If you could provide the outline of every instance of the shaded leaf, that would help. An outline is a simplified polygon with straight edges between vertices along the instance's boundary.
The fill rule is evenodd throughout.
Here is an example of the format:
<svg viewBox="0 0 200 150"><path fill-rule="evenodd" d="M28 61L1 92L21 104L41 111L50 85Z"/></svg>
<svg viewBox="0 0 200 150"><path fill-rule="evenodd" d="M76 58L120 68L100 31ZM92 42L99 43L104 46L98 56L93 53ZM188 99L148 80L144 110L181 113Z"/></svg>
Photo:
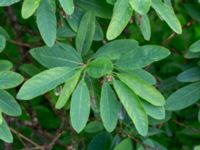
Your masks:
<svg viewBox="0 0 200 150"><path fill-rule="evenodd" d="M0 108L1 112L2 112L10 116L17 116L21 115L21 109L19 105L13 97L12 95L11 95L7 92L3 90L0 90Z"/></svg>
<svg viewBox="0 0 200 150"><path fill-rule="evenodd" d="M185 108L188 107L196 102L200 99L200 82L198 82L196 83L190 84L179 89L175 92L171 94L168 98L166 102L166 107L165 105L166 110L173 111L180 110Z"/></svg>

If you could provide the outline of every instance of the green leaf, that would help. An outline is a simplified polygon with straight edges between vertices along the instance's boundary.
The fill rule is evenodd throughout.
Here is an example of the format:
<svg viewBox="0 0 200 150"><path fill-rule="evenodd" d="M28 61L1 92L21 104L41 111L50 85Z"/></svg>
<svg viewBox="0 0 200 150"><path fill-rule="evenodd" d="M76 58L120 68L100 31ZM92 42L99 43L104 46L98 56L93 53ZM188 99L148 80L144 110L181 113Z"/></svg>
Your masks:
<svg viewBox="0 0 200 150"><path fill-rule="evenodd" d="M197 102L200 98L200 82L195 83L191 84L190 84L179 89L175 92L171 94L168 98L166 102L166 110L173 111L180 110L188 107Z"/></svg>
<svg viewBox="0 0 200 150"><path fill-rule="evenodd" d="M119 40L115 40L111 42L105 44L104 46L100 47L94 55L93 57L98 58L107 58L111 60L114 60L118 59L125 54L137 48L139 44L138 43L136 40L130 39L121 39Z"/></svg>
<svg viewBox="0 0 200 150"><path fill-rule="evenodd" d="M158 61L165 58L166 57L170 54L170 51L167 49L163 47L154 45L146 45L144 46L135 48L135 49L129 52L120 58L115 64L116 67L123 70L130 70L139 69L144 67L156 61Z"/></svg>
<svg viewBox="0 0 200 150"><path fill-rule="evenodd" d="M21 12L23 18L26 19L33 15L38 7L39 7L40 3L40 0L24 0L23 3L22 7Z"/></svg>
<svg viewBox="0 0 200 150"><path fill-rule="evenodd" d="M19 105L15 100L12 95L11 95L7 92L3 90L0 90L0 108L1 112L2 112L10 116L20 116L21 114L21 110Z"/></svg>
<svg viewBox="0 0 200 150"><path fill-rule="evenodd" d="M0 139L1 139L6 142L8 143L12 143L13 141L13 137L5 120L3 120L3 122L0 126Z"/></svg>
<svg viewBox="0 0 200 150"><path fill-rule="evenodd" d="M182 33L182 29L181 25L174 12L172 8L168 5L164 3L160 0L152 0L152 6L160 17L164 19L162 20L166 20L164 21L169 25L171 29L175 31L177 34L181 34Z"/></svg>
<svg viewBox="0 0 200 150"><path fill-rule="evenodd" d="M147 114L153 118L160 120L165 119L165 110L164 106L154 106L147 102L143 101L142 102L143 106Z"/></svg>
<svg viewBox="0 0 200 150"><path fill-rule="evenodd" d="M148 131L148 120L147 115L141 103L139 98L135 95L133 91L122 82L117 80L114 80L114 87L117 94L120 100L123 105L129 116L133 122L137 130L142 136L146 136Z"/></svg>
<svg viewBox="0 0 200 150"><path fill-rule="evenodd" d="M144 15L149 11L151 4L151 0L141 0L143 1L139 0L129 0L129 2L132 8L137 12L142 15Z"/></svg>
<svg viewBox="0 0 200 150"><path fill-rule="evenodd" d="M142 34L145 40L149 41L151 37L151 27L149 19L147 15L146 14L144 15L140 15L136 14L136 18L137 18L136 22L138 26L139 27Z"/></svg>
<svg viewBox="0 0 200 150"><path fill-rule="evenodd" d="M122 74L117 74L117 75L121 81L122 81L131 89L139 96L153 105L158 106L163 106L165 104L165 100L161 93L155 88L147 82L137 77L132 74L130 75L131 74L120 73Z"/></svg>
<svg viewBox="0 0 200 150"><path fill-rule="evenodd" d="M107 30L106 36L108 40L112 40L119 36L127 25L131 17L132 13L132 8L130 7L129 0L117 0L114 6L113 13L110 23Z"/></svg>
<svg viewBox="0 0 200 150"><path fill-rule="evenodd" d="M0 60L0 72L3 71L7 71L12 69L13 65L10 61L4 60Z"/></svg>
<svg viewBox="0 0 200 150"><path fill-rule="evenodd" d="M200 52L200 40L199 40L194 43L189 47L189 51L192 52L196 53Z"/></svg>
<svg viewBox="0 0 200 150"><path fill-rule="evenodd" d="M62 43L57 43L51 48L50 48L46 46L35 48L34 48L30 50L30 55L31 53L32 57L36 59L39 63L48 68L58 67L67 66L71 67L75 67L82 64L82 59L80 55L81 54L78 54L74 48L69 45Z"/></svg>
<svg viewBox="0 0 200 150"><path fill-rule="evenodd" d="M108 19L111 18L112 14L112 9L111 5L108 5L105 0L75 0L77 6L81 7L82 8L87 11L92 11L95 16Z"/></svg>
<svg viewBox="0 0 200 150"><path fill-rule="evenodd" d="M20 89L19 93L17 94L17 98L21 100L29 100L41 95L53 89L60 84L64 82L74 74L74 69L67 67L56 67L42 72L34 76L25 82L21 88Z"/></svg>
<svg viewBox="0 0 200 150"><path fill-rule="evenodd" d="M70 107L70 115L72 127L76 130L77 133L79 133L83 130L86 125L87 121L89 117L90 111L90 97L88 88L84 80L85 79L82 79L76 88L72 95L72 97Z"/></svg>
<svg viewBox="0 0 200 150"><path fill-rule="evenodd" d="M194 67L189 69L188 69L181 73L177 76L177 80L180 82L192 82L199 81L200 79L200 68L198 67Z"/></svg>
<svg viewBox="0 0 200 150"><path fill-rule="evenodd" d="M95 133L103 130L104 128L101 122L97 121L93 121L89 123L88 123L85 128L85 130L84 128L85 132L90 133Z"/></svg>
<svg viewBox="0 0 200 150"><path fill-rule="evenodd" d="M94 78L99 78L103 76L111 73L113 69L113 65L112 63L109 59L99 58L97 59L96 59L89 63L86 70L89 75Z"/></svg>
<svg viewBox="0 0 200 150"><path fill-rule="evenodd" d="M198 115L198 120L200 123L200 110L199 108Z"/></svg>
<svg viewBox="0 0 200 150"><path fill-rule="evenodd" d="M75 41L77 50L81 53L86 54L90 48L92 44L93 38L94 40L95 30L95 18L94 14L90 11L89 11L85 13L82 18L79 26L77 34L76 39Z"/></svg>
<svg viewBox="0 0 200 150"><path fill-rule="evenodd" d="M40 4L37 10L37 14L36 21L41 35L45 43L50 47L52 47L54 44L56 39L57 31L57 24L54 6L55 5L54 2L56 1L51 2L48 0L41 0Z"/></svg>
<svg viewBox="0 0 200 150"><path fill-rule="evenodd" d="M0 126L3 122L3 116L1 110L0 111Z"/></svg>
<svg viewBox="0 0 200 150"><path fill-rule="evenodd" d="M135 70L126 72L129 74L132 74L137 77L147 82L152 85L156 84L157 81L156 80L154 76L145 70L143 69L139 69Z"/></svg>
<svg viewBox="0 0 200 150"><path fill-rule="evenodd" d="M9 89L17 86L22 83L24 79L23 78L20 74L10 71L3 71L1 72L0 73L0 84L1 82L0 87L0 89Z"/></svg>
<svg viewBox="0 0 200 150"><path fill-rule="evenodd" d="M77 32L81 21L81 17L82 18L84 14L83 10L81 10L81 9L76 7L73 14L65 19L67 19L67 22L72 29L73 31Z"/></svg>
<svg viewBox="0 0 200 150"><path fill-rule="evenodd" d="M3 6L9 6L16 3L20 1L21 0L0 0L0 7Z"/></svg>
<svg viewBox="0 0 200 150"><path fill-rule="evenodd" d="M6 40L4 36L0 35L0 53L5 49L6 45Z"/></svg>
<svg viewBox="0 0 200 150"><path fill-rule="evenodd" d="M100 102L100 112L101 116L104 126L108 132L112 132L115 128L117 124L119 108L119 104L117 100L117 98L114 92L107 81L105 81L102 87L101 97Z"/></svg>
<svg viewBox="0 0 200 150"><path fill-rule="evenodd" d="M74 4L73 0L59 0L60 3L63 9L67 15L69 15L73 14L74 10L75 6L74 8Z"/></svg>
<svg viewBox="0 0 200 150"><path fill-rule="evenodd" d="M6 30L2 27L0 25L0 35L4 36L6 40L10 40L10 37Z"/></svg>
<svg viewBox="0 0 200 150"><path fill-rule="evenodd" d="M57 102L55 107L57 108L55 109L61 109L66 104L69 99L69 98L74 90L77 84L79 79L82 72L82 69L75 71L74 75L65 81L65 83L60 95Z"/></svg>
<svg viewBox="0 0 200 150"><path fill-rule="evenodd" d="M114 149L115 150L133 150L132 142L131 139L127 138L125 139L118 144Z"/></svg>

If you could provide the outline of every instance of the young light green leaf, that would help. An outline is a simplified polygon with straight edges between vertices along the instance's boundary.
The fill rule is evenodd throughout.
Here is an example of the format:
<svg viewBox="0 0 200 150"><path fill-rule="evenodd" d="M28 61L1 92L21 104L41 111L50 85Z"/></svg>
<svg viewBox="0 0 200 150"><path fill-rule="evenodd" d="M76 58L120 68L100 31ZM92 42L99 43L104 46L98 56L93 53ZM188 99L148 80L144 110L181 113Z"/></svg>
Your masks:
<svg viewBox="0 0 200 150"><path fill-rule="evenodd" d="M110 74L111 73L113 69L113 65L111 61L108 59L103 58L99 58L97 59L96 59L89 63L86 70L88 74L94 78L99 78L107 74Z"/></svg>
<svg viewBox="0 0 200 150"><path fill-rule="evenodd" d="M63 9L67 15L69 15L73 14L74 10L75 6L74 8L74 4L73 0L59 0L60 3Z"/></svg>
<svg viewBox="0 0 200 150"><path fill-rule="evenodd" d="M13 65L10 61L4 60L0 60L0 72L3 71L7 71L12 69Z"/></svg>
<svg viewBox="0 0 200 150"><path fill-rule="evenodd" d="M72 97L70 107L70 116L72 127L77 131L75 132L79 133L83 130L86 125L90 112L90 97L88 88L84 80L85 79L82 79L76 88L72 95Z"/></svg>
<svg viewBox="0 0 200 150"><path fill-rule="evenodd" d="M132 13L132 8L130 7L129 0L117 0L114 6L113 13L110 23L107 30L106 36L108 40L112 40L119 36L124 29L128 23L131 17Z"/></svg>
<svg viewBox="0 0 200 150"><path fill-rule="evenodd" d="M165 110L164 106L154 106L151 104L145 101L142 101L143 106L147 114L153 118L160 120L165 119Z"/></svg>
<svg viewBox="0 0 200 150"><path fill-rule="evenodd" d="M189 51L196 53L200 52L200 40L199 40L194 43L189 47Z"/></svg>
<svg viewBox="0 0 200 150"><path fill-rule="evenodd" d="M173 111L180 110L190 106L196 102L200 99L200 82L198 82L196 83L190 84L184 87L179 89L175 92L171 94L168 98L166 102L166 107L165 105L166 110Z"/></svg>
<svg viewBox="0 0 200 150"><path fill-rule="evenodd" d="M181 73L177 76L177 80L180 82L192 82L199 81L200 79L200 68L198 67L194 67L189 69L188 69Z"/></svg>
<svg viewBox="0 0 200 150"><path fill-rule="evenodd" d="M131 139L127 138L125 139L118 144L114 149L115 150L133 150L133 148L132 144Z"/></svg>
<svg viewBox="0 0 200 150"><path fill-rule="evenodd" d="M9 89L17 86L22 83L24 79L23 78L20 74L10 71L4 71L0 72L0 89Z"/></svg>
<svg viewBox="0 0 200 150"><path fill-rule="evenodd" d="M4 36L2 35L0 35L0 54L5 48L6 44L6 40Z"/></svg>
<svg viewBox="0 0 200 150"><path fill-rule="evenodd" d="M25 82L21 88L20 89L19 93L17 94L17 98L21 100L28 100L32 99L49 91L53 89L60 84L64 82L74 74L74 70L73 68L65 67L56 67L42 72L34 76Z"/></svg>
<svg viewBox="0 0 200 150"><path fill-rule="evenodd" d="M3 120L3 122L0 126L0 139L8 143L12 143L13 141L13 137L7 124L5 120Z"/></svg>
<svg viewBox="0 0 200 150"><path fill-rule="evenodd" d="M1 112L2 112L10 116L17 116L21 115L21 109L19 105L13 97L12 95L11 95L7 92L3 90L0 90L0 108Z"/></svg>
<svg viewBox="0 0 200 150"><path fill-rule="evenodd" d="M146 46L138 47L122 56L115 64L115 65L118 69L125 70L129 70L140 69L152 63L160 60L166 57L170 54L170 51L167 49L163 47L155 45L144 45Z"/></svg>
<svg viewBox="0 0 200 150"><path fill-rule="evenodd" d="M132 8L138 13L142 15L144 15L149 11L151 4L151 0L129 0L129 2Z"/></svg>
<svg viewBox="0 0 200 150"><path fill-rule="evenodd" d="M136 22L138 26L139 27L142 34L145 40L149 41L151 37L151 27L149 19L147 15L146 14L142 15L136 14L136 18L137 18Z"/></svg>
<svg viewBox="0 0 200 150"><path fill-rule="evenodd" d="M138 46L139 48L139 45L137 41L132 39L121 39L119 40L115 40L105 44L104 46L100 47L94 55L93 57L98 58L107 58L111 60L114 60L118 59L125 54L137 48Z"/></svg>
<svg viewBox="0 0 200 150"><path fill-rule="evenodd" d="M0 7L3 6L9 6L16 3L20 1L21 0L0 0Z"/></svg>
<svg viewBox="0 0 200 150"><path fill-rule="evenodd" d="M90 11L89 11L85 13L82 18L79 26L77 34L75 44L76 42L76 47L79 52L83 54L86 54L90 48L92 44L93 38L94 40L95 30L95 18L94 14Z"/></svg>
<svg viewBox="0 0 200 150"><path fill-rule="evenodd" d="M75 67L82 64L82 59L80 55L81 54L78 54L74 48L69 45L62 43L57 43L51 48L50 48L46 46L30 49L30 53L39 63L48 68L58 67L67 66L71 67Z"/></svg>
<svg viewBox="0 0 200 150"><path fill-rule="evenodd" d="M123 105L129 116L133 122L137 130L142 136L146 136L148 131L148 120L147 115L141 103L139 98L135 95L133 91L122 82L117 80L114 80L114 88L120 100Z"/></svg>
<svg viewBox="0 0 200 150"><path fill-rule="evenodd" d="M69 98L74 90L77 84L81 74L82 70L83 69L78 69L80 70L75 71L74 75L65 81L65 83L60 95L57 102L55 107L57 108L55 109L61 109L66 104L69 99Z"/></svg>
<svg viewBox="0 0 200 150"><path fill-rule="evenodd" d="M104 126L108 132L112 132L115 128L117 124L118 115L119 109L119 104L117 100L117 98L114 92L107 81L105 81L102 87L101 97L100 102L100 112L101 116Z"/></svg>
<svg viewBox="0 0 200 150"><path fill-rule="evenodd" d="M173 10L171 7L164 3L160 0L152 0L152 6L154 9L158 14L161 18L163 18L173 31L174 30L177 34L181 34L182 32L182 28L180 23Z"/></svg>
<svg viewBox="0 0 200 150"><path fill-rule="evenodd" d="M120 73L122 74L117 74L117 75L121 81L122 81L131 89L139 96L153 105L158 106L163 106L165 104L165 100L161 93L155 88L147 82L141 79L136 76L132 75L134 74L130 74Z"/></svg>
<svg viewBox="0 0 200 150"><path fill-rule="evenodd" d="M23 3L22 7L21 12L23 18L26 19L33 15L38 7L39 7L40 3L40 0L24 0Z"/></svg>
<svg viewBox="0 0 200 150"><path fill-rule="evenodd" d="M54 44L56 39L57 31L57 24L55 12L55 7L54 5L55 1L50 2L49 0L41 0L40 4L37 10L36 21L41 35L45 43L50 47L52 47Z"/></svg>

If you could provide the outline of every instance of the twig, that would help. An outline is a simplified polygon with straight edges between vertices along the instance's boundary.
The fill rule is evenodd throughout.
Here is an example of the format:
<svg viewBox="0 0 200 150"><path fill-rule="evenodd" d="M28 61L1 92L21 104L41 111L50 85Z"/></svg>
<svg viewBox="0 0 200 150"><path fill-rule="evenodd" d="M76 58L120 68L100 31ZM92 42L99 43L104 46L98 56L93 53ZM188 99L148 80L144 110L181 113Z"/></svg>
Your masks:
<svg viewBox="0 0 200 150"><path fill-rule="evenodd" d="M14 129L10 127L11 132L12 132L18 136L19 137L25 140L31 144L41 149L43 149L42 146L41 146L30 139L19 132Z"/></svg>
<svg viewBox="0 0 200 150"><path fill-rule="evenodd" d="M173 32L172 34L168 36L168 38L164 40L162 45L164 46L168 44L177 34L178 33ZM192 20L188 21L183 27L182 25L182 29L184 29L188 28L193 24L194 20Z"/></svg>

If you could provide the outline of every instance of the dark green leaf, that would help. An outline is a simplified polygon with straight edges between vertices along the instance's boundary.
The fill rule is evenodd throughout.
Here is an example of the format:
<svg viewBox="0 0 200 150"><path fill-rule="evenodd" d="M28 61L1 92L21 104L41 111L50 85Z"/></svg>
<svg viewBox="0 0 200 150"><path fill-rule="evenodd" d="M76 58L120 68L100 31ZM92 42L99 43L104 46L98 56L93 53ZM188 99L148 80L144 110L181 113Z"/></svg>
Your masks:
<svg viewBox="0 0 200 150"><path fill-rule="evenodd" d="M192 82L199 81L200 79L200 68L198 67L194 67L189 69L188 69L181 73L177 76L177 80L180 82Z"/></svg>
<svg viewBox="0 0 200 150"><path fill-rule="evenodd" d="M127 138L125 139L118 144L114 149L115 150L133 150L132 142L131 139Z"/></svg>

